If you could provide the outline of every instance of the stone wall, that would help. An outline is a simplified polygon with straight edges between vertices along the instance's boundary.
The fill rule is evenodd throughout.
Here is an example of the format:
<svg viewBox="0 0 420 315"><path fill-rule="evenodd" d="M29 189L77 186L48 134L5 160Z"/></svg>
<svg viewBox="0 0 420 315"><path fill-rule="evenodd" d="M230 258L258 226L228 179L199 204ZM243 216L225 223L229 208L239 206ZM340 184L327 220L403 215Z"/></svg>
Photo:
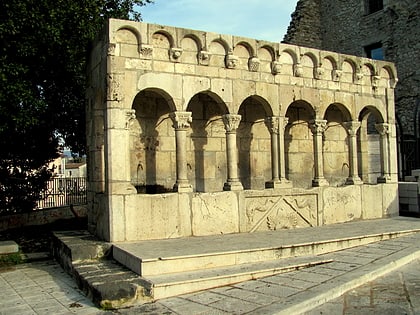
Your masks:
<svg viewBox="0 0 420 315"><path fill-rule="evenodd" d="M110 20L106 31L94 46L89 68L90 78L87 107L89 230L107 241L119 241L233 233L319 225L352 220L387 216L396 214L397 195L396 136L393 92L396 80L394 64L293 45L260 41L241 37L121 20ZM372 147L379 148L380 162L374 165ZM375 138L370 135L372 125L377 131ZM351 199L345 196L348 191L352 194Z"/></svg>
<svg viewBox="0 0 420 315"><path fill-rule="evenodd" d="M284 42L360 56L366 56L364 47L379 42L383 45L385 59L394 62L397 66L399 81L396 88L396 110L401 134L414 136L416 133L415 129L417 109L420 103L420 54L420 2L405 0L384 0L384 9L367 15L365 1L357 0L340 1L332 0L300 0L297 5L296 10L292 15L292 19L287 33L284 38Z"/></svg>

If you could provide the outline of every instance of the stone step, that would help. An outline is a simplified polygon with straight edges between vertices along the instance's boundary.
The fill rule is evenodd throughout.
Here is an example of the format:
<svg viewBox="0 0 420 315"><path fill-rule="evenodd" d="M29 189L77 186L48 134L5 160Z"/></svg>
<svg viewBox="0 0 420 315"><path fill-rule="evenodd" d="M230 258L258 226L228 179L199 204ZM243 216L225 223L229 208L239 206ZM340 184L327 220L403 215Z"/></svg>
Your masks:
<svg viewBox="0 0 420 315"><path fill-rule="evenodd" d="M326 264L333 261L330 259L324 259L313 257L298 257L296 258L290 258L231 266L184 272L151 276L146 278L151 287L150 296L153 300L156 300L218 287L247 281L310 267L321 264Z"/></svg>
<svg viewBox="0 0 420 315"><path fill-rule="evenodd" d="M406 229L397 228L391 224L388 229L385 225L386 221L379 224L380 228L376 231L375 226L371 226L369 231L360 228L360 223L356 222L304 229L297 229L293 230L210 236L181 239L151 240L153 241L129 243L114 243L112 250L113 258L139 275L147 278L151 276L223 267L274 260L282 258L317 255L397 237L420 231L420 227L418 223L413 226L407 225ZM345 226L345 235L340 231Z"/></svg>

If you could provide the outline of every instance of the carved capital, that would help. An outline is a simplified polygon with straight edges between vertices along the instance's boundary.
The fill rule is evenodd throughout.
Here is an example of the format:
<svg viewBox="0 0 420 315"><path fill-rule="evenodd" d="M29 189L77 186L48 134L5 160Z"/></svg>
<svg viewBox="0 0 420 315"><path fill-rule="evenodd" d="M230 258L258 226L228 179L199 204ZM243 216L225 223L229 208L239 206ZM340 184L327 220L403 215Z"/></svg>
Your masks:
<svg viewBox="0 0 420 315"><path fill-rule="evenodd" d="M126 113L126 127L124 128L129 129L131 121L135 119L136 119L136 113L135 109L130 109L132 110L127 110Z"/></svg>
<svg viewBox="0 0 420 315"><path fill-rule="evenodd" d="M225 129L227 133L234 132L236 132L236 130L238 127L241 120L241 115L229 114L227 114L222 116L223 121Z"/></svg>
<svg viewBox="0 0 420 315"><path fill-rule="evenodd" d="M378 132L381 136L385 136L385 135L389 134L390 130L390 125L387 123L378 123L380 124L375 124L375 127Z"/></svg>
<svg viewBox="0 0 420 315"><path fill-rule="evenodd" d="M198 57L200 65L209 65L210 59L210 53L207 51L200 51L198 55Z"/></svg>
<svg viewBox="0 0 420 315"><path fill-rule="evenodd" d="M303 66L299 63L295 64L294 65L294 76L298 77L302 77L303 75Z"/></svg>
<svg viewBox="0 0 420 315"><path fill-rule="evenodd" d="M185 130L189 128L192 121L192 112L180 112L176 111L169 114L169 115L172 120L173 124L173 128L176 130Z"/></svg>
<svg viewBox="0 0 420 315"><path fill-rule="evenodd" d="M226 67L229 69L235 69L237 65L239 60L238 57L232 54L228 54L227 56L226 54L225 61Z"/></svg>
<svg viewBox="0 0 420 315"><path fill-rule="evenodd" d="M266 117L265 119L265 123L270 132L271 133L278 134L279 132L279 127L280 117L272 116L270 117Z"/></svg>
<svg viewBox="0 0 420 315"><path fill-rule="evenodd" d="M282 125L283 131L284 131L289 121L289 117L283 117L282 120L283 118Z"/></svg>
<svg viewBox="0 0 420 315"><path fill-rule="evenodd" d="M347 132L349 136L356 136L357 132L361 125L362 124L358 121L350 121L348 122L344 122L343 125L346 129Z"/></svg>
<svg viewBox="0 0 420 315"><path fill-rule="evenodd" d="M374 75L372 78L372 85L375 89L376 88L380 85L379 84L381 77L377 75Z"/></svg>
<svg viewBox="0 0 420 315"><path fill-rule="evenodd" d="M107 55L110 56L115 56L116 44L112 43L110 43L107 48Z"/></svg>
<svg viewBox="0 0 420 315"><path fill-rule="evenodd" d="M342 70L334 69L333 72L333 81L337 81L336 82L340 81L342 74Z"/></svg>
<svg viewBox="0 0 420 315"><path fill-rule="evenodd" d="M249 71L253 72L257 72L258 71L260 66L260 62L258 58L254 57L253 57L249 59L248 63Z"/></svg>
<svg viewBox="0 0 420 315"><path fill-rule="evenodd" d="M182 54L183 50L180 48L171 48L170 52L170 56L172 61L179 61L180 58Z"/></svg>
<svg viewBox="0 0 420 315"><path fill-rule="evenodd" d="M324 68L323 68L320 66L315 68L314 73L315 79L322 79L323 76L325 72Z"/></svg>
<svg viewBox="0 0 420 315"><path fill-rule="evenodd" d="M326 128L327 122L327 120L324 120L317 119L310 121L310 126L311 130L314 135L322 135Z"/></svg>
<svg viewBox="0 0 420 315"><path fill-rule="evenodd" d="M273 61L271 64L271 69L273 74L276 75L281 73L282 64L281 63L277 61Z"/></svg>
<svg viewBox="0 0 420 315"><path fill-rule="evenodd" d="M151 45L142 45L140 49L140 57L146 59L151 59L153 55L153 46Z"/></svg>
<svg viewBox="0 0 420 315"><path fill-rule="evenodd" d="M363 82L363 78L364 76L362 72L357 72L355 75L355 80L357 84L361 84Z"/></svg>

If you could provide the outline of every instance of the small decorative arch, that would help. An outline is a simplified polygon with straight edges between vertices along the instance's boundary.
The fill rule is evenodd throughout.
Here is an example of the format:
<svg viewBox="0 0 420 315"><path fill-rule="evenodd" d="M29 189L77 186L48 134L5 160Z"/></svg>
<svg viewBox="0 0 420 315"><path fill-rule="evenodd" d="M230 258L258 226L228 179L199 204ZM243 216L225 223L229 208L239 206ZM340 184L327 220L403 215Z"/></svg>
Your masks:
<svg viewBox="0 0 420 315"><path fill-rule="evenodd" d="M137 189L138 193L159 193L171 191L176 179L176 167L175 162L171 158L175 153L174 132L169 114L175 110L175 106L170 95L161 89L153 88L148 88L138 92L133 101L132 109L135 111L135 118L129 127L130 138L129 142L130 158L130 168L131 182Z"/></svg>
<svg viewBox="0 0 420 315"><path fill-rule="evenodd" d="M310 122L315 118L315 112L313 106L309 103L303 100L296 100L287 107L286 116L288 119L288 123L285 129L284 141L285 145L285 163L286 173L295 187L306 188L312 187L312 180L314 176L314 159L313 136L310 126Z"/></svg>
<svg viewBox="0 0 420 315"><path fill-rule="evenodd" d="M168 48L173 48L175 45L174 38L172 34L165 30L158 30L153 33L152 38L155 45L155 39L157 35L163 36L167 41L169 45ZM160 47L162 46L158 45L156 46Z"/></svg>
<svg viewBox="0 0 420 315"><path fill-rule="evenodd" d="M272 115L271 107L265 99L257 95L248 96L242 103L237 113L241 116L241 121L237 131L237 136L239 143L239 176L244 189L257 189L261 190L265 188L265 183L271 179L271 148L270 133L265 123L267 117Z"/></svg>
<svg viewBox="0 0 420 315"><path fill-rule="evenodd" d="M188 166L188 178L195 191L202 192L209 192L220 191L227 176L227 170L226 155L224 146L226 138L223 115L228 114L228 108L221 98L216 93L209 91L203 91L194 95L188 102L187 111L192 112L192 121L188 136L190 142L187 146Z"/></svg>

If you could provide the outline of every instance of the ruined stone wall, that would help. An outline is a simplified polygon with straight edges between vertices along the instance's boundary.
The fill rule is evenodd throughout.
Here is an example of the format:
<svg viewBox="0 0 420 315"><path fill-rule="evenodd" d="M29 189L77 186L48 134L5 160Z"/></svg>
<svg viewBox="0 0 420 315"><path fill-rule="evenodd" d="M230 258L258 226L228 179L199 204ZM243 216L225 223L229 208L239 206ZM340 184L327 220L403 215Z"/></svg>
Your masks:
<svg viewBox="0 0 420 315"><path fill-rule="evenodd" d="M416 103L420 98L420 19L419 15L420 7L420 1L396 0L384 0L384 9L367 15L365 1L357 0L340 1L332 0L300 0L297 5L296 10L292 15L292 19L287 33L284 38L284 42L360 56L366 56L364 47L371 44L381 42L383 46L385 60L396 63L399 80L396 90L396 112L401 124L401 132L406 135L414 135Z"/></svg>
<svg viewBox="0 0 420 315"><path fill-rule="evenodd" d="M286 34L284 38L284 42L307 47L312 47L320 49L322 45L322 39L320 14L320 0L298 0L295 12L291 16L291 21Z"/></svg>

